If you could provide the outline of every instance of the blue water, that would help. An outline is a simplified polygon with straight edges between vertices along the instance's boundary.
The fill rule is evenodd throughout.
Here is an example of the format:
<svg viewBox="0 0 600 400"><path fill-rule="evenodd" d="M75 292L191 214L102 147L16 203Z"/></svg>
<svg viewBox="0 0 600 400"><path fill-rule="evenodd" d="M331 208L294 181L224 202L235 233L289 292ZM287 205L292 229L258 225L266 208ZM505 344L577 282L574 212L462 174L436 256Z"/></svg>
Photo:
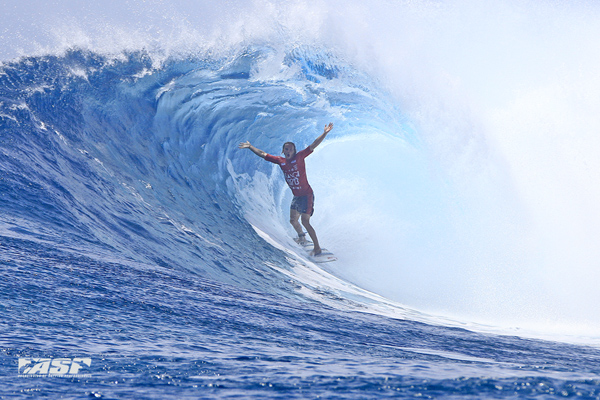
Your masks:
<svg viewBox="0 0 600 400"><path fill-rule="evenodd" d="M0 76L0 398L389 398L600 398L600 351L596 345L524 333L519 330L461 321L441 306L447 297L450 310L458 300L449 280L442 290L428 271L456 261L450 255L455 233L449 213L467 208L422 134L381 82L321 45L279 47L256 42L226 54L196 53L173 55L157 61L156 55L144 50L111 54L74 48L62 53L21 57L1 64ZM339 262L317 266L293 243L287 217L290 195L279 170L236 145L243 140L276 155L283 141L294 140L300 147L310 144L330 120L336 127L307 163L310 180L318 194L314 221L323 245L338 254ZM80 375L28 371L19 362L35 358L75 362L75 358L90 358ZM363 247L372 233L389 252L371 251L365 261ZM397 271L384 286L374 277L386 266ZM421 305L432 299L438 314L404 304L402 300ZM431 282L420 287L403 287L402 272L409 282ZM379 240L376 232L385 231L388 242ZM398 248L407 258L396 258Z"/></svg>

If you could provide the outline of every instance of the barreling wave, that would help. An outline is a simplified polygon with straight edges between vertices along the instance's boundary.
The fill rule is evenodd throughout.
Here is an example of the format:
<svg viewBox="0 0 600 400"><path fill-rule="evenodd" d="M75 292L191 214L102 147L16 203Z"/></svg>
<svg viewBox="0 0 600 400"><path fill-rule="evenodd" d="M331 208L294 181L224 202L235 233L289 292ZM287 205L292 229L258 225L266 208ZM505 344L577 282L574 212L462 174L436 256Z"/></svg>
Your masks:
<svg viewBox="0 0 600 400"><path fill-rule="evenodd" d="M111 57L83 50L72 50L61 56L28 57L3 65L0 71L0 102L2 234L50 243L59 248L104 257L148 263L188 270L207 278L244 287L290 294L299 286L281 272L294 266L289 254L264 241L255 231L266 232L285 246L287 238L283 198L286 194L278 170L236 147L244 139L272 153L287 139L305 145L312 141L323 124L333 119L337 129L330 135L334 141L364 133L365 128L383 135L392 125L402 143L409 139L396 112L384 101L372 82L324 51L299 47L285 52L266 47L249 47L226 59L203 57L165 60L158 65L147 52L134 52Z"/></svg>

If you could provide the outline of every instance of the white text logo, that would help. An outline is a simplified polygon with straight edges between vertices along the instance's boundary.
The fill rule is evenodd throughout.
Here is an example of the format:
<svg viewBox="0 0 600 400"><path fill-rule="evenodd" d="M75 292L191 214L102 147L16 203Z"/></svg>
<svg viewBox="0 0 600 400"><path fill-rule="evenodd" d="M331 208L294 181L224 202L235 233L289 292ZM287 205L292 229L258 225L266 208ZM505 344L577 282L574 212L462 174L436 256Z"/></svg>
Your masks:
<svg viewBox="0 0 600 400"><path fill-rule="evenodd" d="M83 374L80 372L85 372L85 368L91 366L91 358L77 358L19 358L18 372L20 377L89 377L89 374Z"/></svg>

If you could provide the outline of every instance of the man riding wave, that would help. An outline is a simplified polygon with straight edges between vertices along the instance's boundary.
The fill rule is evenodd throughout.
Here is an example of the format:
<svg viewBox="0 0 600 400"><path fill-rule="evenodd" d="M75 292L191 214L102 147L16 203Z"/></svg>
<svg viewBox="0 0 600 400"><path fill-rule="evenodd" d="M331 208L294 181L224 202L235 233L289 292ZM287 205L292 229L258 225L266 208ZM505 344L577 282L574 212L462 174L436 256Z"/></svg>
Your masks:
<svg viewBox="0 0 600 400"><path fill-rule="evenodd" d="M255 154L268 161L279 165L284 174L285 179L293 194L293 197L290 208L290 222L298 235L298 242L302 244L306 242L305 234L302 229L303 225L315 245L311 255L319 255L322 251L315 231L310 223L310 219L314 212L314 192L308 182L305 165L305 158L311 154L333 128L333 124L331 123L325 126L324 131L312 144L297 153L295 144L291 142L284 143L282 151L283 157L271 155L251 145L249 141L240 143L239 149L249 149Z"/></svg>

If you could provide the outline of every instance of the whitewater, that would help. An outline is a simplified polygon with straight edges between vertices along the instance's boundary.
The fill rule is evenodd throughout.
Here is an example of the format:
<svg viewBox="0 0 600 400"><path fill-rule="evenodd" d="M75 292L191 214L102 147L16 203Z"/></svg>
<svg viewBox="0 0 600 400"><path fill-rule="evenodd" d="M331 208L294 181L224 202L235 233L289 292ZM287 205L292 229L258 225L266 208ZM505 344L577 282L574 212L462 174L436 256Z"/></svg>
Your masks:
<svg viewBox="0 0 600 400"><path fill-rule="evenodd" d="M0 398L405 398L600 398L600 247L600 173L598 45L600 7L594 2L438 1L209 1L159 0L81 4L75 2L35 3L8 2L0 19L0 232ZM331 121L335 128L305 163L316 198L313 222L322 245L335 253L339 261L314 265L295 242L289 220L290 192L279 168L236 146L245 140L275 156L287 140L306 148Z"/></svg>

